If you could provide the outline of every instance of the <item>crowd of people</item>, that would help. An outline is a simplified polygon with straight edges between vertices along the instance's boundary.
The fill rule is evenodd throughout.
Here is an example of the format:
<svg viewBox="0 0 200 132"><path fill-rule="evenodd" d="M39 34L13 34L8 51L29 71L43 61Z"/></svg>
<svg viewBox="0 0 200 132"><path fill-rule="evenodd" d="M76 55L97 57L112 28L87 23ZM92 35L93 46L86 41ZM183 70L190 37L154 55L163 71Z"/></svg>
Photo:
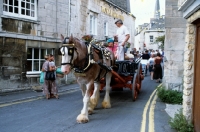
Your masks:
<svg viewBox="0 0 200 132"><path fill-rule="evenodd" d="M120 19L118 19L115 23L115 24L118 28L116 32L116 35L114 35L114 39L108 39L107 42L108 43L107 48L113 52L115 56L116 60L122 60L122 61L128 58L129 60L129 56L127 55L133 54L131 55L135 58L133 59L141 58L144 60L148 60L147 69L148 69L151 76L151 80L156 80L156 82L161 82L162 78L162 68L161 63L163 62L164 52L162 49L162 54L158 51L160 50L146 50L142 52L142 51L139 47L139 51L135 48L132 49L132 51L130 51L130 54L126 53L127 51L126 44L130 37L130 34L126 26L123 25L123 21Z"/></svg>
<svg viewBox="0 0 200 132"><path fill-rule="evenodd" d="M142 58L144 60L148 60L147 66L146 68L148 69L151 76L151 80L156 80L157 83L161 82L163 76L162 73L163 73L161 63L163 63L164 52L163 49L161 53L157 50L145 50L143 53L140 49L140 47L138 51L137 52L136 48L133 48L132 51L129 52L134 55L134 58Z"/></svg>

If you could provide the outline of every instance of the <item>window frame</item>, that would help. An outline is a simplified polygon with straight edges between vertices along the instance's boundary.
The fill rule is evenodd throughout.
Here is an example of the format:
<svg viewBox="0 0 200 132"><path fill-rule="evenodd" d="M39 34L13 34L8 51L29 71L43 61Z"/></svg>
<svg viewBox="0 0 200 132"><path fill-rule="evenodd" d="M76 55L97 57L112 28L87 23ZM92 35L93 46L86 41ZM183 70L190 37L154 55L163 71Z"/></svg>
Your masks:
<svg viewBox="0 0 200 132"><path fill-rule="evenodd" d="M45 50L46 54L45 52L45 56L47 54L47 50L52 50L50 54L54 54L54 49L52 48L47 49L43 48L36 48L28 47L27 50L30 49L32 50L32 58L30 59L27 58L27 61L31 61L31 71L27 71L30 72L41 72L40 66L41 67L42 66L41 61L45 61L45 59L42 59L41 55L41 51L42 49ZM39 49L39 58L38 59L34 59L34 49ZM39 61L39 71L35 71L34 68L34 63L35 61Z"/></svg>
<svg viewBox="0 0 200 132"><path fill-rule="evenodd" d="M108 22L104 22L104 36L108 36Z"/></svg>
<svg viewBox="0 0 200 132"><path fill-rule="evenodd" d="M97 35L97 16L95 15L90 15L90 34L95 35Z"/></svg>
<svg viewBox="0 0 200 132"><path fill-rule="evenodd" d="M30 1L30 2L27 2L27 0L22 0L18 0L18 6L15 6L14 1L16 0L11 0L13 1L13 5L11 5L12 7L12 12L9 12L9 5L10 7L9 2L9 0L5 0L3 1L2 9L3 7L3 15L9 16L13 17L22 18L33 20L37 20L37 0L34 0L34 3L32 3L31 4L31 0ZM26 15L26 13L29 9L30 13L30 16ZM18 13L13 13L15 12L15 8L18 7ZM23 2L24 1L25 5L24 9L21 4ZM25 15L22 14L22 9L26 10L25 11ZM34 11L34 17L31 16L32 11ZM26 5L29 4L30 8L26 8ZM7 7L7 11L4 11L4 7ZM34 9L32 9L32 5L34 5ZM5 1L7 1L7 4L5 3L4 2Z"/></svg>
<svg viewBox="0 0 200 132"><path fill-rule="evenodd" d="M154 36L152 35L149 36L150 42L154 42ZM152 38L151 39L151 37L152 37Z"/></svg>

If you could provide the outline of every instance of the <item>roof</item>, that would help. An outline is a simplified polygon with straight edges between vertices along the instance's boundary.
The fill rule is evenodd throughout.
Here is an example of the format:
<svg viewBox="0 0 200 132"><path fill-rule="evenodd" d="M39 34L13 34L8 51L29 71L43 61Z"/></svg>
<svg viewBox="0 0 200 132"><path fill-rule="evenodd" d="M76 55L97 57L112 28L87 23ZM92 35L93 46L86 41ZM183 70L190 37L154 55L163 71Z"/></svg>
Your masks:
<svg viewBox="0 0 200 132"><path fill-rule="evenodd" d="M126 13L127 14L128 14L134 18L137 18L131 13L130 12L130 7L128 7L128 4L130 6L130 2L131 1L127 0L126 5L127 6L122 6L120 3L120 2L124 3L124 0L116 0L118 1L114 0L104 0L104 1L113 6Z"/></svg>
<svg viewBox="0 0 200 132"><path fill-rule="evenodd" d="M151 18L150 23L150 30L160 29L164 29L165 27L165 19L164 18L154 19L156 18Z"/></svg>

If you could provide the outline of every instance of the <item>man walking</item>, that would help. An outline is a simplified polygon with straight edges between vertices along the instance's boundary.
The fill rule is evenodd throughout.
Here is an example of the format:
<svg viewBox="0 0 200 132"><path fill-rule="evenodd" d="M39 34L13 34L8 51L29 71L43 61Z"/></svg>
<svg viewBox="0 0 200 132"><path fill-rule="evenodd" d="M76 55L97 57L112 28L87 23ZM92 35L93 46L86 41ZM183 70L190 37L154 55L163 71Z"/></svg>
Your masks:
<svg viewBox="0 0 200 132"><path fill-rule="evenodd" d="M124 49L125 43L127 42L130 37L129 31L128 31L127 27L123 25L123 21L120 19L115 22L115 23L118 28L115 36L114 37L118 39L118 43L117 54L117 60L124 60L124 54L125 56Z"/></svg>

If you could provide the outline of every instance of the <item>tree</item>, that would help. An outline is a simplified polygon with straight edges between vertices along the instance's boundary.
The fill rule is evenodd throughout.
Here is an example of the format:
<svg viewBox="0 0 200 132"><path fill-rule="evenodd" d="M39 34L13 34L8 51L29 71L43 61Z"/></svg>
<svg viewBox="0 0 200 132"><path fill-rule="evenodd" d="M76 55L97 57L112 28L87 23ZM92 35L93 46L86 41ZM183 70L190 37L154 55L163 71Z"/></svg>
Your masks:
<svg viewBox="0 0 200 132"><path fill-rule="evenodd" d="M155 43L158 44L158 48L160 49L164 49L164 47L165 35L161 36L155 38Z"/></svg>

